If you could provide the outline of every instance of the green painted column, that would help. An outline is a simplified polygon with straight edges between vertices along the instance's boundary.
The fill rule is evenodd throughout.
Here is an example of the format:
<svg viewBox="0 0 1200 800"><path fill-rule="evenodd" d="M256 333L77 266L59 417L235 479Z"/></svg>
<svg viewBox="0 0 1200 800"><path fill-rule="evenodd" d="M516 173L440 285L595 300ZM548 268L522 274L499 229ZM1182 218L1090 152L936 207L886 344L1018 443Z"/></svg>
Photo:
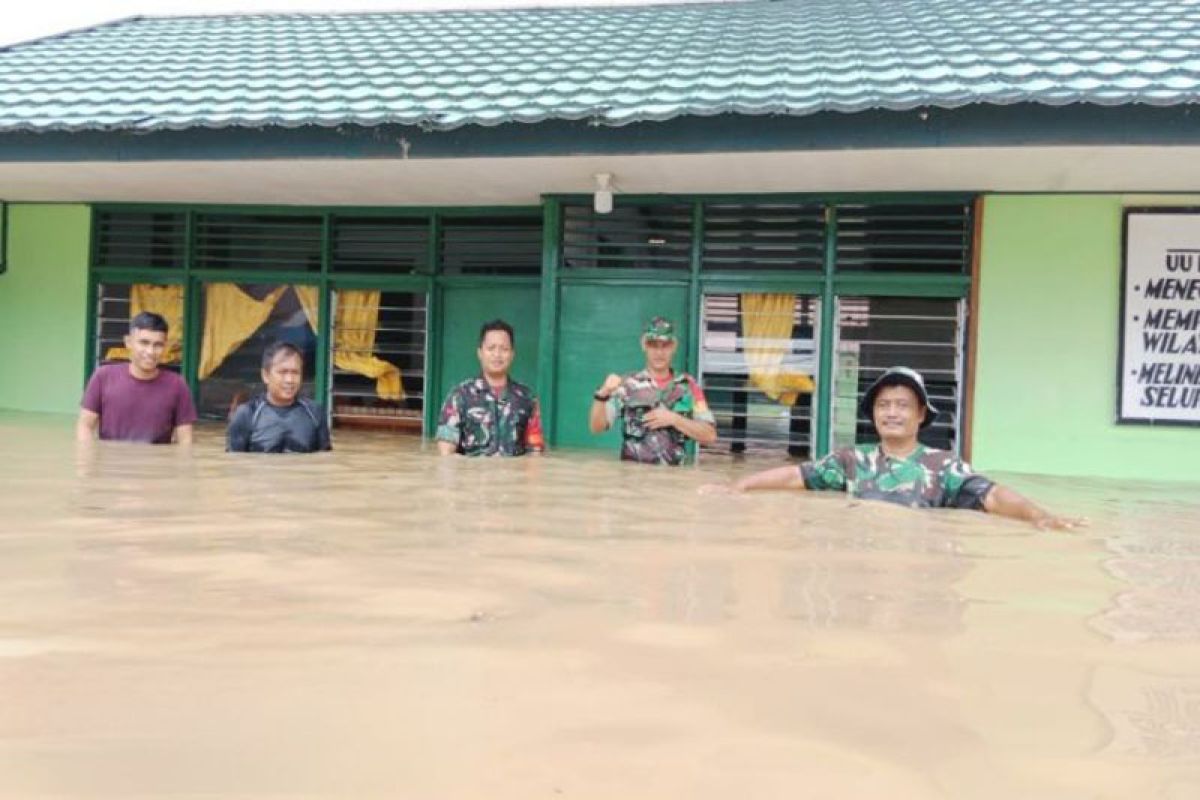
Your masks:
<svg viewBox="0 0 1200 800"><path fill-rule="evenodd" d="M830 451L833 383L834 345L837 321L834 285L837 251L837 212L835 206L826 206L825 223L824 281L821 295L819 341L819 352L816 419L816 435L813 449L817 457L823 456Z"/></svg>
<svg viewBox="0 0 1200 800"><path fill-rule="evenodd" d="M88 260L91 213L86 205L46 204L14 204L9 207L7 239L7 271L0 275L0 409L75 413L82 393L87 320L94 313L88 307Z"/></svg>

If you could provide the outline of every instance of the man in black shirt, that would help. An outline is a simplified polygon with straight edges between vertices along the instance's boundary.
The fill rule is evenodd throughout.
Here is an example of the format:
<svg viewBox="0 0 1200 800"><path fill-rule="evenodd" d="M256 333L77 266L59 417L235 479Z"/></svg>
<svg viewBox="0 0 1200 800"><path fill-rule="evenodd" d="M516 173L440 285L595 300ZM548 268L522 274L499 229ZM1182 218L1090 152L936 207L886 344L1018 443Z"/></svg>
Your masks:
<svg viewBox="0 0 1200 800"><path fill-rule="evenodd" d="M262 379L266 387L265 393L240 406L233 414L227 430L227 450L233 452L303 453L331 449L330 434L323 407L298 395L302 384L303 356L295 346L286 342L275 342L267 347L262 357Z"/></svg>

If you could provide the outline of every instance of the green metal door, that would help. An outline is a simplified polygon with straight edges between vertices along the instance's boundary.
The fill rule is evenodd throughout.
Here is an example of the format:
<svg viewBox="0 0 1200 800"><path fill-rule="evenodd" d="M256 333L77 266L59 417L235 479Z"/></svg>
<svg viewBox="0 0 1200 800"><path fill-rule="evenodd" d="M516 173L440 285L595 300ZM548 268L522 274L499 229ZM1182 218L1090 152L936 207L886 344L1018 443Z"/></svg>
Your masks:
<svg viewBox="0 0 1200 800"><path fill-rule="evenodd" d="M609 372L624 374L644 367L644 357L640 345L640 333L649 317L660 315L670 318L681 332L687 331L689 290L687 285L604 285L588 284L564 284L561 289L558 379L555 408L557 445L607 448L616 454L619 444L618 434L612 430L601 436L592 435L587 426L592 394ZM686 369L686 343L682 341L674 365L677 370Z"/></svg>

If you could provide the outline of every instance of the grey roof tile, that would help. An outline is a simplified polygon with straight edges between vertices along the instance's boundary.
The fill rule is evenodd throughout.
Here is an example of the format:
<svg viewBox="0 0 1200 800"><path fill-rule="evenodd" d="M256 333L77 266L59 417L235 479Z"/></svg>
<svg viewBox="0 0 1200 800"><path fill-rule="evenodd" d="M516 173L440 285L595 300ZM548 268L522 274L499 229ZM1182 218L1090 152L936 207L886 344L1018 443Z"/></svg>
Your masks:
<svg viewBox="0 0 1200 800"><path fill-rule="evenodd" d="M160 129L402 123L434 128L585 118L606 125L728 113L809 115L820 112L1018 103L1189 104L1200 102L1200 0L755 0L701 5L354 14L293 14L136 18L0 50L0 130Z"/></svg>

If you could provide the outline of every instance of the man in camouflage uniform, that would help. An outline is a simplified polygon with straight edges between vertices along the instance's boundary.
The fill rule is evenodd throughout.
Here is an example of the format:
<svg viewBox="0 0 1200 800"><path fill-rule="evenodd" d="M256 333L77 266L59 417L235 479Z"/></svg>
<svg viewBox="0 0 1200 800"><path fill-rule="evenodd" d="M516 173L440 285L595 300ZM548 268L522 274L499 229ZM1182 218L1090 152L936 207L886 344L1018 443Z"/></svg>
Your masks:
<svg viewBox="0 0 1200 800"><path fill-rule="evenodd" d="M675 373L670 365L679 344L672 323L663 317L655 317L647 324L642 337L642 348L646 356L646 368L625 376L610 374L594 395L589 420L592 433L604 432L619 418L622 436L621 459L643 463L680 465L686 460L688 439L704 444L711 444L716 438L715 422L698 382L687 373Z"/></svg>
<svg viewBox="0 0 1200 800"><path fill-rule="evenodd" d="M921 374L907 367L894 367L886 371L866 392L859 411L872 419L880 439L879 444L841 448L816 461L776 468L748 476L727 487L709 486L704 489L743 491L752 489L779 488L812 491L842 491L859 498L879 500L913 507L974 509L1028 521L1040 528L1071 528L1084 521L1054 516L1019 494L972 471L970 466L949 452L926 447L918 442L918 430L929 426L939 413L930 403Z"/></svg>
<svg viewBox="0 0 1200 800"><path fill-rule="evenodd" d="M531 389L511 379L508 374L515 354L514 330L503 320L494 320L482 326L477 354L481 367L481 375L462 382L451 390L441 410L436 437L439 451L443 454L520 456L544 451L544 442L538 402Z"/></svg>

